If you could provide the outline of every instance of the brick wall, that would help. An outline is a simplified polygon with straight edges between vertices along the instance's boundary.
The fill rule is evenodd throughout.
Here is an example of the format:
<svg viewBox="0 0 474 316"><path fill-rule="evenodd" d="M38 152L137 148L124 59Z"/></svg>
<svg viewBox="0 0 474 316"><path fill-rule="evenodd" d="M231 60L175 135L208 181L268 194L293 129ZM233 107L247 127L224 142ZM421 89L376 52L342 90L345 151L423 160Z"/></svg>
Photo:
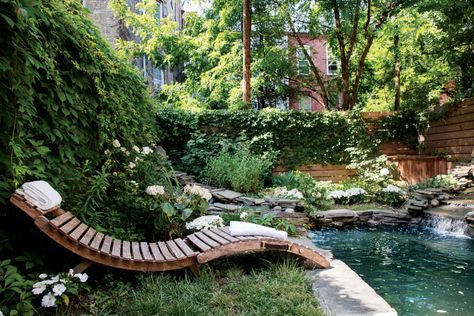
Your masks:
<svg viewBox="0 0 474 316"><path fill-rule="evenodd" d="M474 98L469 98L460 103L459 106L449 112L440 120L431 123L426 135L425 144L427 148L441 154L444 153L449 154L451 157L463 160L468 160L474 157Z"/></svg>

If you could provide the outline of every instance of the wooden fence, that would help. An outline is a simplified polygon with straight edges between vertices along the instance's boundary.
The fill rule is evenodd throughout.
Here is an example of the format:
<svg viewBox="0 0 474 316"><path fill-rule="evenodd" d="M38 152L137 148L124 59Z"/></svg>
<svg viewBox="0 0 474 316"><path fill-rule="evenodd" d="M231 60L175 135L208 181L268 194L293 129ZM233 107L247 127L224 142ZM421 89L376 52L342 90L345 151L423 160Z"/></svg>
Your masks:
<svg viewBox="0 0 474 316"><path fill-rule="evenodd" d="M346 169L346 165L326 165L317 164L313 165L302 165L296 169L304 173L312 176L315 180L322 181L329 181L338 182L357 176L358 172L354 169ZM277 175L286 172L286 168L280 166L273 169L273 174Z"/></svg>
<svg viewBox="0 0 474 316"><path fill-rule="evenodd" d="M408 155L407 155L401 155L389 157L389 161L395 163L399 174L400 179L406 181L410 184L418 183L441 174L446 174L451 167L451 162L448 162L445 158L437 156Z"/></svg>
<svg viewBox="0 0 474 316"><path fill-rule="evenodd" d="M448 154L452 157L463 160L472 158L474 155L474 98L470 98L465 100L457 107L451 111L442 119L435 122L431 123L427 133L425 143L427 148L439 153L444 153Z"/></svg>

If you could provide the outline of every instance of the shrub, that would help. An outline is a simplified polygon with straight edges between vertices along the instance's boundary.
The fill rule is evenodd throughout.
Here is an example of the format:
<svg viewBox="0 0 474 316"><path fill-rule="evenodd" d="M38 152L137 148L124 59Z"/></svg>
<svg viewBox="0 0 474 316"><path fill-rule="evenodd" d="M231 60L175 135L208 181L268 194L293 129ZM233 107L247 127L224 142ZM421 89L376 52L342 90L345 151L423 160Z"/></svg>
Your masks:
<svg viewBox="0 0 474 316"><path fill-rule="evenodd" d="M209 161L204 172L204 177L207 183L215 186L229 188L236 191L246 193L257 193L263 188L264 178L269 174L274 158L270 155L263 156L252 154L247 145L241 145L239 149L232 153L229 149L224 149L217 158Z"/></svg>
<svg viewBox="0 0 474 316"><path fill-rule="evenodd" d="M332 201L329 195L329 193L334 186L328 182L318 181L314 180L311 176L298 171L290 171L277 176L273 177L273 185L285 187L288 189L296 189L302 193L306 203L302 204L308 212L328 209Z"/></svg>
<svg viewBox="0 0 474 316"><path fill-rule="evenodd" d="M363 202L365 198L367 193L364 189L358 188L351 188L344 191L342 190L338 190L330 192L330 195L334 200L336 204L354 204Z"/></svg>
<svg viewBox="0 0 474 316"><path fill-rule="evenodd" d="M450 189L454 189L458 187L458 184L455 178L450 174L446 175L438 175L432 178L426 180L417 184L411 186L410 188L414 190L420 189L431 188Z"/></svg>
<svg viewBox="0 0 474 316"><path fill-rule="evenodd" d="M406 195L404 191L398 187L393 185L388 185L388 186L384 188L378 193L377 197L377 201L381 203L391 205L389 206L399 207L405 203L406 199Z"/></svg>

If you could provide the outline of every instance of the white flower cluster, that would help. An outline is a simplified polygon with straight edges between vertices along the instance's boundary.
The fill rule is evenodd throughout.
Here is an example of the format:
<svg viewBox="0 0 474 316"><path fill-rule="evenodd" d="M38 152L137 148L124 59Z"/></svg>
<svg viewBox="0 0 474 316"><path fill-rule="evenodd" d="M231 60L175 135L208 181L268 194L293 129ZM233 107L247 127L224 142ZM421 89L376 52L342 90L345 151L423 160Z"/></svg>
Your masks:
<svg viewBox="0 0 474 316"><path fill-rule="evenodd" d="M49 288L49 292L43 296L41 303L41 307L54 307L56 304L56 297L61 295L65 292L67 288L65 284L70 280L61 278L59 275L46 279L48 277L45 273L39 275L39 278L43 280L33 284L32 293L36 295L42 294ZM78 273L74 274L73 270L69 269L68 277L78 278L80 282L86 282L88 278L88 275L84 273Z"/></svg>
<svg viewBox="0 0 474 316"><path fill-rule="evenodd" d="M382 168L380 171L380 175L382 176L386 176L390 174L390 172L388 168Z"/></svg>
<svg viewBox="0 0 474 316"><path fill-rule="evenodd" d="M345 191L341 190L339 190L333 191L329 193L330 197L331 197L334 199L350 198L353 197L366 194L366 192L364 189L358 188L351 188Z"/></svg>
<svg viewBox="0 0 474 316"><path fill-rule="evenodd" d="M152 196L160 195L164 195L165 193L164 187L159 185L152 185L147 187L145 193Z"/></svg>
<svg viewBox="0 0 474 316"><path fill-rule="evenodd" d="M248 216L249 214L246 212L244 211L240 213L240 218L241 220L245 220Z"/></svg>
<svg viewBox="0 0 474 316"><path fill-rule="evenodd" d="M295 199L300 199L300 200L304 199L304 197L302 193L297 189L288 190L286 187L277 187L273 189L273 191L272 195L276 197L282 198Z"/></svg>
<svg viewBox="0 0 474 316"><path fill-rule="evenodd" d="M382 192L391 193L397 193L402 194L404 193L402 189L394 185L389 184L388 186L382 189Z"/></svg>
<svg viewBox="0 0 474 316"><path fill-rule="evenodd" d="M0 316L4 316L3 312L0 310Z"/></svg>
<svg viewBox="0 0 474 316"><path fill-rule="evenodd" d="M191 222L187 223L186 224L186 229L191 230L200 230L214 228L225 226L222 218L218 215L208 215L206 216L202 216L197 218Z"/></svg>
<svg viewBox="0 0 474 316"><path fill-rule="evenodd" d="M212 195L209 190L206 189L197 185L186 185L184 188L184 192L186 193L200 196L201 198L207 201L209 201L212 197Z"/></svg>

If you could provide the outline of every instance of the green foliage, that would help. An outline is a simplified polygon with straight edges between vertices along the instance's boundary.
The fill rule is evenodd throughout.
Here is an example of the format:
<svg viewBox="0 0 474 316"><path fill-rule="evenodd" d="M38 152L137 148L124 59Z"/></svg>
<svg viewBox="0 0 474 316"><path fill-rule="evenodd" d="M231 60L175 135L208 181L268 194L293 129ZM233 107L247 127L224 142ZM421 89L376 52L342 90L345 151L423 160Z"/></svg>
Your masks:
<svg viewBox="0 0 474 316"><path fill-rule="evenodd" d="M213 186L229 188L236 191L246 193L258 193L263 187L264 179L269 173L274 160L273 155L256 155L251 153L248 145L242 144L234 151L229 149L225 149L214 159L209 159L203 174L206 181Z"/></svg>
<svg viewBox="0 0 474 316"><path fill-rule="evenodd" d="M10 260L0 261L0 312L6 315L26 315L24 316L34 315L35 310L32 304L33 296L32 298L31 288L33 281L29 279L19 271L17 267L12 264Z"/></svg>
<svg viewBox="0 0 474 316"><path fill-rule="evenodd" d="M396 192L385 192L381 191L377 196L377 201L380 203L389 205L394 207L398 207L402 206L405 202L406 201L406 197L404 194Z"/></svg>
<svg viewBox="0 0 474 316"><path fill-rule="evenodd" d="M410 188L414 190L421 189L431 188L450 189L455 189L459 186L455 178L450 174L446 175L438 175L432 178L426 180L417 184L411 186Z"/></svg>
<svg viewBox="0 0 474 316"><path fill-rule="evenodd" d="M311 176L298 171L291 171L274 177L272 183L276 186L282 186L291 189L297 189L304 195L304 201L303 205L308 213L315 211L327 210L332 203L332 200L329 195L329 193L333 188L335 186L327 182L318 181L314 180Z"/></svg>
<svg viewBox="0 0 474 316"><path fill-rule="evenodd" d="M67 201L67 197L85 193L87 189L85 176L94 176L102 164L104 146L116 137L126 144L149 142L154 136L154 127L151 123L152 107L144 82L140 75L130 64L118 57L88 18L88 13L79 1L70 0L64 1L55 0L46 1L4 0L0 12L0 30L3 35L0 39L1 50L0 55L0 97L2 108L0 115L0 179L1 187L0 198L2 202L18 184L30 179L39 178L48 180L61 192ZM85 175L83 169L86 165L89 174Z"/></svg>
<svg viewBox="0 0 474 316"><path fill-rule="evenodd" d="M349 147L365 148L369 152L376 152L377 145L385 139L391 136L383 130L374 134L369 134L366 128L366 124L358 113L347 114L336 112L312 113L274 110L252 111L229 111L223 110L198 112L190 119L190 114L183 111L166 108L158 110L157 121L159 126L166 126L170 133L163 132L163 147L167 149L173 161L179 163L179 158L185 156L184 165L189 166L185 171L192 171L197 173L193 165L199 166L207 155L213 157L217 149L227 142L234 143L244 138L252 143L250 149L256 154L262 154L276 151L278 163L290 168L305 164L317 163L338 164L351 162L351 157L345 149ZM402 128L405 132L416 135L415 125L411 124L407 126L400 123L393 126Z"/></svg>

